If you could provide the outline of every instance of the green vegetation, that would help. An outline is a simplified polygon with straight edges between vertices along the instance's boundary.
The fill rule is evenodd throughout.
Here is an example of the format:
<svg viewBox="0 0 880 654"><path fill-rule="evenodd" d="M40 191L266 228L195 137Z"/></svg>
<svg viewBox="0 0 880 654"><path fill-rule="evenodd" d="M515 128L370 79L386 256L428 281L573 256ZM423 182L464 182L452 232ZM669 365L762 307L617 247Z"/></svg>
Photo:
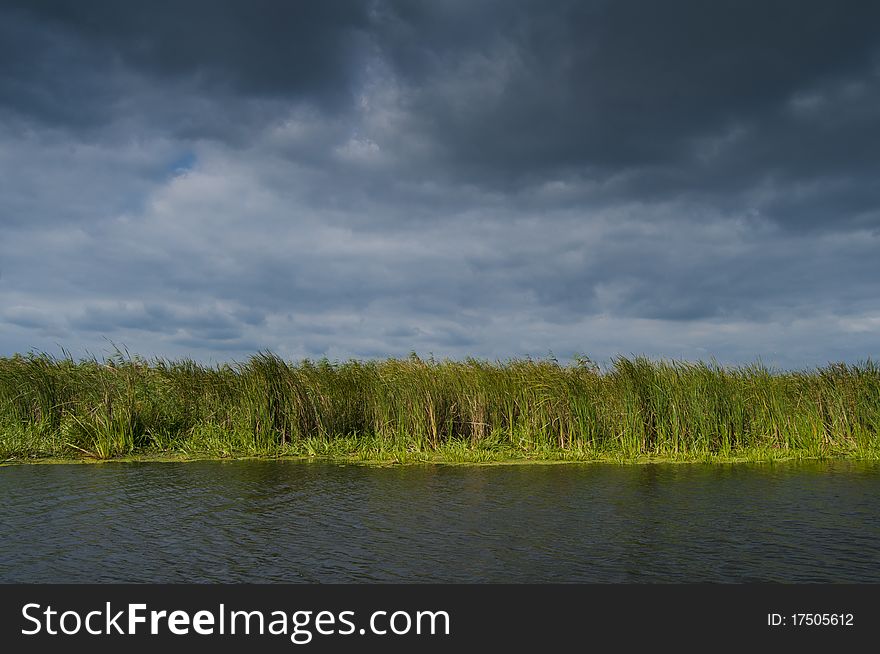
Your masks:
<svg viewBox="0 0 880 654"><path fill-rule="evenodd" d="M604 372L585 357L566 367L551 360L437 362L412 356L404 360L290 363L264 352L241 364L206 367L190 361L145 360L119 352L105 361L61 359L42 354L0 358L0 462L82 458L101 460L136 456L197 458L295 456L393 462L435 461L482 462L517 460L708 460L762 460L788 458L852 457L880 460L880 368L870 361L857 365L836 364L808 372L775 372L758 365L730 369L713 364L619 358Z"/></svg>

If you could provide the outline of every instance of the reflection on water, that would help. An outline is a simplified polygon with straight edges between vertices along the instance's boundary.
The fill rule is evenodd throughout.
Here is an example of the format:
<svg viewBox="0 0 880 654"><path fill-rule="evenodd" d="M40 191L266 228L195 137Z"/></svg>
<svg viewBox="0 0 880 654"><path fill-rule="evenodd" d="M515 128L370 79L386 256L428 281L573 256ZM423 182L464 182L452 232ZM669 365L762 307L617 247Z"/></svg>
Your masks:
<svg viewBox="0 0 880 654"><path fill-rule="evenodd" d="M711 465L534 465L483 467L405 466L378 468L287 462L228 462L24 466L0 468L0 582L551 582L687 582L691 581L880 582L880 465L845 462L733 466Z"/></svg>

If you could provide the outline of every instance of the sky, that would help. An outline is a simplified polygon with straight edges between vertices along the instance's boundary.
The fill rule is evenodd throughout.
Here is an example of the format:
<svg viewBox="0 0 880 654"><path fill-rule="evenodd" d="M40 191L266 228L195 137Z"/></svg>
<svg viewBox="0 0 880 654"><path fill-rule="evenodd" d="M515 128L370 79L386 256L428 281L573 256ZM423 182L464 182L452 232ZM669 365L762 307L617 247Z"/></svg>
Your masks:
<svg viewBox="0 0 880 654"><path fill-rule="evenodd" d="M880 332L880 2L506 0L277 2L239 1L0 0L0 356L33 350L101 355L121 346L144 357L187 357L206 362L236 361L267 348L286 358L380 358L410 354L459 359L587 355L600 362L631 355L798 368L879 357Z"/></svg>

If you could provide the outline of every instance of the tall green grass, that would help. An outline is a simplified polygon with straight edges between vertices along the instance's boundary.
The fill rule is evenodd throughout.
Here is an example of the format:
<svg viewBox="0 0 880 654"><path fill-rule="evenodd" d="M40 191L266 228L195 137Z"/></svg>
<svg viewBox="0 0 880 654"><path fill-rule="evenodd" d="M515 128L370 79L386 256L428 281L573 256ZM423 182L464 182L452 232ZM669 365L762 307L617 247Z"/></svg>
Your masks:
<svg viewBox="0 0 880 654"><path fill-rule="evenodd" d="M573 460L662 458L686 460L844 456L880 459L880 368L870 361L857 365L835 364L819 369L796 372L773 371L759 365L727 368L715 364L619 358L604 372L584 357L567 366L551 360L438 361L417 358L342 362L317 361L287 362L270 353L260 353L244 363L207 367L188 361L146 360L121 352L105 360L57 358L44 354L0 358L0 462L46 457L107 459L141 454L225 457L250 456L315 456L394 461L444 460L475 461L521 458Z"/></svg>

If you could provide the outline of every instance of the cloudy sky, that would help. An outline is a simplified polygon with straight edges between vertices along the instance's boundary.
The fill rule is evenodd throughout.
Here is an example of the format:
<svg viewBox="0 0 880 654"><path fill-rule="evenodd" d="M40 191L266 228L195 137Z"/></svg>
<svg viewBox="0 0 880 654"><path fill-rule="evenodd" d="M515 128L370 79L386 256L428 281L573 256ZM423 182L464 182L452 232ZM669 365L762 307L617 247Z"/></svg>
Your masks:
<svg viewBox="0 0 880 654"><path fill-rule="evenodd" d="M223 1L151 2L1 0L0 5L0 356L33 349L102 354L114 343L146 356L188 356L207 362L240 359L263 347L288 357L360 358L420 354L459 358L588 354L600 361L627 354L801 367L880 354L880 2L562 1L499 0L316 2Z"/></svg>

